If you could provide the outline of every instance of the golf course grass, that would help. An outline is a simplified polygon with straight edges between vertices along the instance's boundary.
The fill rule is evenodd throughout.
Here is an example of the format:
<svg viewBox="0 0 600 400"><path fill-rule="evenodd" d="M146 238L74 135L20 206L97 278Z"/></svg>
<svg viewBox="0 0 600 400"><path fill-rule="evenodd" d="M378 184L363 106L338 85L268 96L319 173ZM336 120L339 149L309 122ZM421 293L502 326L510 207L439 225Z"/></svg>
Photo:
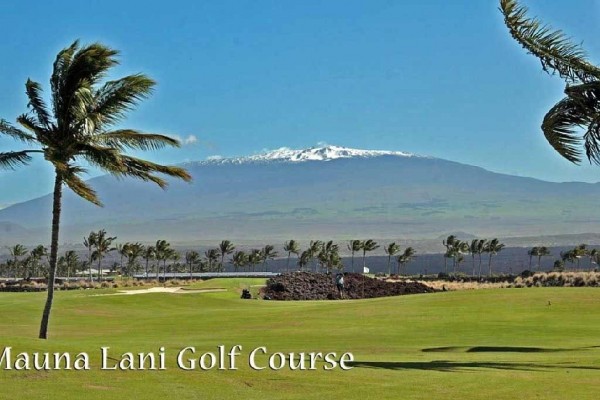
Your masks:
<svg viewBox="0 0 600 400"><path fill-rule="evenodd" d="M227 288L227 292L185 293L155 293L126 296L98 295L116 293L115 289L57 292L47 341L35 339L46 293L0 293L0 351L11 346L13 357L20 352L68 352L73 356L83 351L90 355L90 371L67 370L31 371L0 370L0 399L259 399L386 399L597 399L600 386L600 290L593 288L552 288L496 289L448 292L354 301L282 302L239 299L239 289L265 282L259 279L216 279L193 285L194 288ZM319 362L317 370L253 370L247 363L249 351L261 346L266 346L269 352L320 352L353 353L352 370L323 370L324 363ZM182 370L175 364L178 352L188 346L195 346L198 356L206 352L215 352L220 344L228 350L235 345L243 346L235 370ZM123 352L158 352L164 346L166 370L101 370L101 346L110 346L110 357L119 359ZM256 359L261 366L267 365L266 355Z"/></svg>

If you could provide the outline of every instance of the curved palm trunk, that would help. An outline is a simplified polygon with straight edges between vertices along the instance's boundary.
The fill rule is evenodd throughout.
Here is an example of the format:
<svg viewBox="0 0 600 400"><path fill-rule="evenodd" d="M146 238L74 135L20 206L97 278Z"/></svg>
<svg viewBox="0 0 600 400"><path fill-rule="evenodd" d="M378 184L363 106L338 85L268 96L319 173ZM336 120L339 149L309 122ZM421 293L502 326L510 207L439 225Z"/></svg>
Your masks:
<svg viewBox="0 0 600 400"><path fill-rule="evenodd" d="M47 339L47 333L51 309L52 308L54 293L54 285L57 263L58 244L62 193L62 179L59 173L56 172L53 197L52 227L49 266L49 274L47 286L47 298L43 312L42 317L39 334L39 339Z"/></svg>
<svg viewBox="0 0 600 400"><path fill-rule="evenodd" d="M482 256L483 255L479 254L479 271L478 275L479 279L481 279L482 273Z"/></svg>
<svg viewBox="0 0 600 400"><path fill-rule="evenodd" d="M352 251L351 260L352 273L355 273L354 262L354 253L356 252Z"/></svg>
<svg viewBox="0 0 600 400"><path fill-rule="evenodd" d="M473 253L472 258L472 276L475 276L476 271L475 266L475 256Z"/></svg>
<svg viewBox="0 0 600 400"><path fill-rule="evenodd" d="M289 270L289 266L291 254L291 252L288 252L288 256L286 268L286 272L290 271Z"/></svg>
<svg viewBox="0 0 600 400"><path fill-rule="evenodd" d="M388 255L388 276L392 275L391 274L391 255Z"/></svg>
<svg viewBox="0 0 600 400"><path fill-rule="evenodd" d="M491 263L492 259L492 254L490 254L489 259L489 263L488 268L489 266L489 272L488 274L491 278L492 274L492 267Z"/></svg>

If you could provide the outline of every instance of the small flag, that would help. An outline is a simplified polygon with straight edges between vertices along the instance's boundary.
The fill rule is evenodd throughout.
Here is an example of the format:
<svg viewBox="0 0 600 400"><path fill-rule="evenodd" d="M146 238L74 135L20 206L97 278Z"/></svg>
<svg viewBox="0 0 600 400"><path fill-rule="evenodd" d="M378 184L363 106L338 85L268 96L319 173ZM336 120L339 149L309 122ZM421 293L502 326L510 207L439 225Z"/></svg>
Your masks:
<svg viewBox="0 0 600 400"><path fill-rule="evenodd" d="M368 274L370 270L369 269L368 267L364 267L363 269L363 273L366 274Z"/></svg>

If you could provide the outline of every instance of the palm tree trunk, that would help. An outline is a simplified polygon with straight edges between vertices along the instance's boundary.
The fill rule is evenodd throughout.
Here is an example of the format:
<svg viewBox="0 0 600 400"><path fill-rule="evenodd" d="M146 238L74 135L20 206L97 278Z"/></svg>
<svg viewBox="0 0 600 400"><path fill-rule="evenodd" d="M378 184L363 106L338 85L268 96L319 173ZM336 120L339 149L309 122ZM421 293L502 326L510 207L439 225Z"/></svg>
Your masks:
<svg viewBox="0 0 600 400"><path fill-rule="evenodd" d="M480 253L479 255L479 273L478 275L479 279L481 278L482 272L482 257Z"/></svg>
<svg viewBox="0 0 600 400"><path fill-rule="evenodd" d="M489 259L489 275L491 278L492 274L492 269L491 264L492 258L492 254L490 254Z"/></svg>
<svg viewBox="0 0 600 400"><path fill-rule="evenodd" d="M363 251L363 269L362 273L364 274L365 273L366 263L366 251Z"/></svg>
<svg viewBox="0 0 600 400"><path fill-rule="evenodd" d="M472 272L472 276L475 276L475 271L476 273L475 266L475 256L473 253L472 258L472 264L473 268Z"/></svg>
<svg viewBox="0 0 600 400"><path fill-rule="evenodd" d="M289 266L291 254L291 252L288 252L288 258L286 268L286 272L290 271L289 270Z"/></svg>
<svg viewBox="0 0 600 400"><path fill-rule="evenodd" d="M49 275L47 285L47 298L43 312L42 317L39 334L39 339L47 339L47 333L51 309L52 308L54 293L54 285L57 263L59 232L61 208L62 188L62 179L57 170L55 180L53 198L52 226L49 265Z"/></svg>
<svg viewBox="0 0 600 400"><path fill-rule="evenodd" d="M538 256L538 260L537 271L540 271L541 267L541 260L542 256Z"/></svg>
<svg viewBox="0 0 600 400"><path fill-rule="evenodd" d="M355 273L354 264L354 251L352 251L351 262L352 269L352 273Z"/></svg>
<svg viewBox="0 0 600 400"><path fill-rule="evenodd" d="M392 275L391 274L391 255L388 255L388 276Z"/></svg>

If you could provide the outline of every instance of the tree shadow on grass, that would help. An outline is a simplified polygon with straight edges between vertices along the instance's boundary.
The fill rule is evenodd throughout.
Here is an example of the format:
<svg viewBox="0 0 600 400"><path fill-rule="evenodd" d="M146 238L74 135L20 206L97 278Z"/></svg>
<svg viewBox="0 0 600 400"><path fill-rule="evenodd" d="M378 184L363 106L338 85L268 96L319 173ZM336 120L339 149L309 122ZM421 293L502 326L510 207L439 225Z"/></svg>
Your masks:
<svg viewBox="0 0 600 400"><path fill-rule="evenodd" d="M482 346L470 347L448 346L447 347L425 348L420 351L425 352L463 352L470 353L501 352L524 353L536 353L557 352L578 351L599 348L600 346L592 346L576 348L551 348L529 347L503 346Z"/></svg>
<svg viewBox="0 0 600 400"><path fill-rule="evenodd" d="M425 362L385 362L363 361L357 361L346 364L352 367L397 370L423 370L443 372L455 372L466 371L474 369L492 369L507 370L530 371L547 371L561 369L600 370L600 367L572 365L573 364L554 365L530 363L483 362L461 362L442 360Z"/></svg>

